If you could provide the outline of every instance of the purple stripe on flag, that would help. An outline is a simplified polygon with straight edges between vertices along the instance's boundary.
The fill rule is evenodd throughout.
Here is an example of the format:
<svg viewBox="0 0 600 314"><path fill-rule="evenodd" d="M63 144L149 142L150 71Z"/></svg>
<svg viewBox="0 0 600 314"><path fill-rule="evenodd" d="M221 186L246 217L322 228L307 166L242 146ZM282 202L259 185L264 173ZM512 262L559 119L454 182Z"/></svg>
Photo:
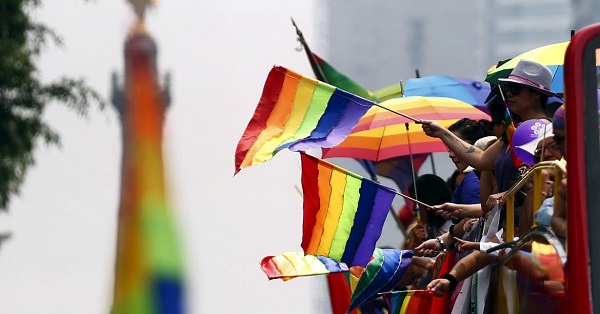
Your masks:
<svg viewBox="0 0 600 314"><path fill-rule="evenodd" d="M379 188L379 184L369 180L363 179L359 192L361 197L360 198L356 214L355 213L354 221L341 261L351 265L349 266L356 266L351 264L354 259L358 246L359 248L360 243L364 236L367 225L370 219L374 201L377 192Z"/></svg>
<svg viewBox="0 0 600 314"><path fill-rule="evenodd" d="M327 257L318 255L320 256L316 256L325 266L331 273L342 272L349 271L348 267L345 263L341 263Z"/></svg>
<svg viewBox="0 0 600 314"><path fill-rule="evenodd" d="M400 262L398 268L390 280L379 292L385 292L390 291L399 283L406 271L411 261L415 251L409 250L403 250L399 252L401 253Z"/></svg>
<svg viewBox="0 0 600 314"><path fill-rule="evenodd" d="M361 278L363 280L359 280L355 293L357 292L360 294L352 296L352 302L349 309L351 311L363 303L376 297L379 292L383 292L382 288L387 285L391 278L393 278L400 264L401 254L401 250L389 249L382 249L381 256L382 259L379 269L372 269L372 266L379 266L377 263L372 263L368 265L365 271L368 272L373 272L375 275L370 282L364 282L364 280L367 276ZM362 285L367 284L361 292L358 287Z"/></svg>
<svg viewBox="0 0 600 314"><path fill-rule="evenodd" d="M366 266L372 255L377 241L381 235L384 222L386 218L395 195L396 195L394 191L382 185L376 194L368 225L367 225L364 236L359 245L357 251L351 264L353 266L355 265Z"/></svg>
<svg viewBox="0 0 600 314"><path fill-rule="evenodd" d="M319 121L317 127L308 138L297 141L288 147L291 151L304 151L310 148L321 147L332 147L337 145L342 142L356 125L360 119L368 110L371 106L372 102L349 93L340 89L336 89L329 101L326 111Z"/></svg>

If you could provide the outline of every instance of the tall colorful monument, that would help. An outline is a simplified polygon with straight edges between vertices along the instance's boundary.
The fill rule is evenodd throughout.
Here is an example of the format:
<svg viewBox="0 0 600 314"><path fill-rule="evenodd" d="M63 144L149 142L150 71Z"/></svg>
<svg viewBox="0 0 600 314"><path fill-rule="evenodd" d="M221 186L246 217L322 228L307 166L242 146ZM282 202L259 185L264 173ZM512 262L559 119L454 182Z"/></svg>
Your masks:
<svg viewBox="0 0 600 314"><path fill-rule="evenodd" d="M113 74L113 89L112 102L119 113L122 123L123 154L122 160L121 194L118 218L118 235L112 313L184 313L184 288L181 258L173 215L166 196L162 152L162 136L164 116L169 102L168 83L168 75L163 89L159 86L156 62L157 50L155 42L145 29L143 22L143 13L148 3L144 1L132 1L139 19L126 39L124 48L125 68L124 87L119 87L117 75Z"/></svg>

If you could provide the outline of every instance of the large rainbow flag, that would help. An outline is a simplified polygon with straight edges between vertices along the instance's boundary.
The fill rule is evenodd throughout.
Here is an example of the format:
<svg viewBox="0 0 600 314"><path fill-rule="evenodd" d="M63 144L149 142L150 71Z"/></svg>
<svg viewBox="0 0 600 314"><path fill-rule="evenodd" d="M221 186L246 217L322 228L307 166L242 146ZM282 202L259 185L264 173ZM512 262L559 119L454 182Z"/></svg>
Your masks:
<svg viewBox="0 0 600 314"><path fill-rule="evenodd" d="M262 163L272 158L278 151L287 148L293 151L304 151L310 148L332 147L343 141L359 120L373 104L373 102L330 85L301 75L280 66L275 66L270 72L265 83L262 95L252 118L238 143L235 156L235 174L243 168Z"/></svg>
<svg viewBox="0 0 600 314"><path fill-rule="evenodd" d="M304 199L304 212L302 246L305 254L328 256L335 260L343 262L350 266L366 266L375 250L375 245L381 234L384 222L393 199L396 194L394 190L341 168L325 161L301 152L302 168L302 184Z"/></svg>
<svg viewBox="0 0 600 314"><path fill-rule="evenodd" d="M164 106L156 79L156 70L151 53L139 47L148 47L153 43L150 37L142 32L131 35L126 44L126 104L123 110L123 131L124 145L121 194L119 213L118 233L112 313L142 313L146 314L159 313L183 313L185 309L183 303L184 288L180 252L173 220L165 191L162 152L162 124L164 113Z"/></svg>

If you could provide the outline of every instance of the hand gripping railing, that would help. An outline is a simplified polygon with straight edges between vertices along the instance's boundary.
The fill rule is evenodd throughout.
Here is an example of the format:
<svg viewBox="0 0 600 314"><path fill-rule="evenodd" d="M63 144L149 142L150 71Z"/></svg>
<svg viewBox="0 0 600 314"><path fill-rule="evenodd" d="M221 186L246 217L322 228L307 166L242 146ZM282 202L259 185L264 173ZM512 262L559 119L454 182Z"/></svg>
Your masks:
<svg viewBox="0 0 600 314"><path fill-rule="evenodd" d="M506 242L514 240L514 212L514 199L517 192L533 177L533 198L532 217L533 227L535 227L535 214L540 207L542 202L542 189L544 182L542 182L542 170L555 168L554 187L554 192L558 191L561 181L566 175L566 164L562 161L545 161L538 163L527 171L514 185L499 198L500 203L506 207ZM562 202L562 198L556 197L554 200L554 206L557 206L557 202Z"/></svg>

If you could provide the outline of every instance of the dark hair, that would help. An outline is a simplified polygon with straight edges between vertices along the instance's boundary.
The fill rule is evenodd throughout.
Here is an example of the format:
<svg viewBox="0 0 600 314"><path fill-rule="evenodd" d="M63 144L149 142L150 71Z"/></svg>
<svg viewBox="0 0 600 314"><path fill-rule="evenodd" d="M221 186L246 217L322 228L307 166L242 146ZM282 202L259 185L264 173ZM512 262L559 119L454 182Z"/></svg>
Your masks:
<svg viewBox="0 0 600 314"><path fill-rule="evenodd" d="M541 105L542 109L546 109L547 104L548 100L549 97L546 95L541 93L541 92L537 92L541 94L540 95Z"/></svg>
<svg viewBox="0 0 600 314"><path fill-rule="evenodd" d="M452 192L445 180L438 176L433 174L425 174L418 177L416 180L418 200L433 206L442 204L451 201L452 197ZM445 223L446 220L432 212L427 210L428 209L421 208L421 213L427 215L428 219L428 234L430 238L434 237ZM414 184L411 184L408 188L408 192L410 196L415 197Z"/></svg>
<svg viewBox="0 0 600 314"><path fill-rule="evenodd" d="M464 118L457 121L450 126L448 130L455 133L462 139L471 144L473 144L479 139L493 134L490 128L490 121L482 119L477 121L468 118Z"/></svg>
<svg viewBox="0 0 600 314"><path fill-rule="evenodd" d="M496 94L496 95L491 98L486 104L486 108L488 109L493 124L497 124L501 123L504 119L506 108L500 96Z"/></svg>
<svg viewBox="0 0 600 314"><path fill-rule="evenodd" d="M451 191L453 191L455 190L457 186L456 181L458 177L461 173L456 168L453 173L451 175L446 181L447 185L450 187Z"/></svg>

